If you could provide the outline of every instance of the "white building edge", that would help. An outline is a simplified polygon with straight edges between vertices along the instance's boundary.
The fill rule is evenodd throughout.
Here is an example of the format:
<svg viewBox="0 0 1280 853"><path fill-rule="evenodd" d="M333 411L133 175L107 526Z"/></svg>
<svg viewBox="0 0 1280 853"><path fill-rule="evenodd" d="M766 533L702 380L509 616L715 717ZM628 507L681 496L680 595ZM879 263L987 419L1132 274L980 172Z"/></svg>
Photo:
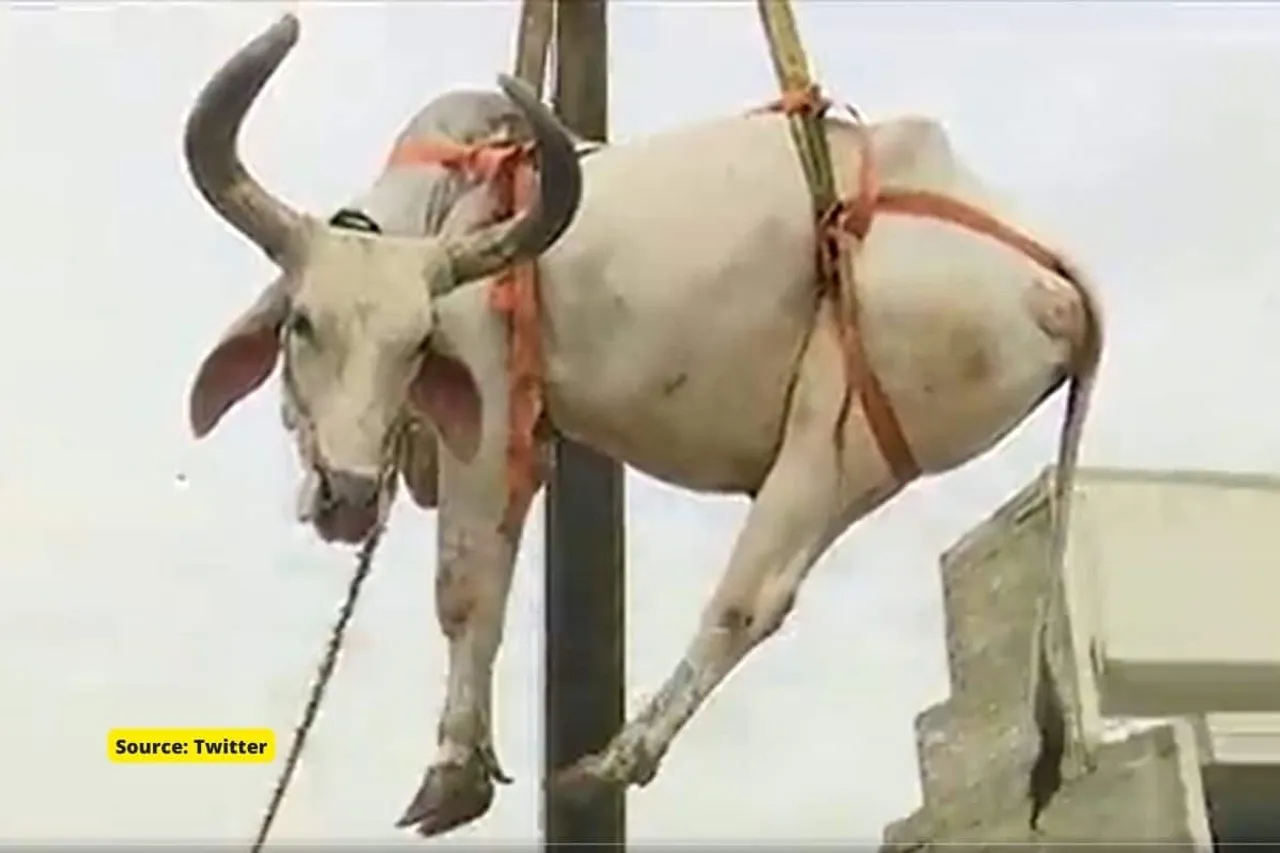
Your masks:
<svg viewBox="0 0 1280 853"><path fill-rule="evenodd" d="M1075 659L1084 738L1094 743L1133 728L1133 718L1187 718L1196 732L1210 809L1235 826L1221 826L1224 834L1280 841L1280 476L1202 471L1149 471L1083 468L1075 493L1062 579Z"/></svg>
<svg viewBox="0 0 1280 853"><path fill-rule="evenodd" d="M1203 850L1226 841L1280 841L1280 476L1193 471L1148 471L1093 467L1080 469L1073 495L1067 547L1060 573L1048 565L1048 486L1052 472L1048 470L942 556L952 697L916 718L923 800L918 812L886 828L886 849L907 850L969 842L1123 843L1169 841ZM1038 828L1028 826L1029 779L1046 742L1065 740L1061 777ZM1038 710L1040 674L1027 683L1026 672L1048 672L1059 706L1047 727ZM1043 653L1034 640L1037 602L1053 602Z"/></svg>

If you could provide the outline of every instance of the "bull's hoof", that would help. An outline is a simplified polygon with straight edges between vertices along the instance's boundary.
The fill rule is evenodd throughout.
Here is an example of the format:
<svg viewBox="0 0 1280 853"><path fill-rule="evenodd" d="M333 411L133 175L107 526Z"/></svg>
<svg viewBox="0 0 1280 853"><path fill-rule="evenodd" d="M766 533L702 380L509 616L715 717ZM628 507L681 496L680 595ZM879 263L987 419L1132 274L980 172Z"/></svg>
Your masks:
<svg viewBox="0 0 1280 853"><path fill-rule="evenodd" d="M488 810L494 798L494 785L488 768L482 760L474 756L463 764L438 764L430 767L417 793L396 826L400 828L416 827L417 833L425 837L441 834L478 818Z"/></svg>
<svg viewBox="0 0 1280 853"><path fill-rule="evenodd" d="M554 796L566 803L579 807L588 805L604 794L624 788L626 784L612 775L606 763L600 756L588 755L568 767L556 772L551 779L551 789Z"/></svg>

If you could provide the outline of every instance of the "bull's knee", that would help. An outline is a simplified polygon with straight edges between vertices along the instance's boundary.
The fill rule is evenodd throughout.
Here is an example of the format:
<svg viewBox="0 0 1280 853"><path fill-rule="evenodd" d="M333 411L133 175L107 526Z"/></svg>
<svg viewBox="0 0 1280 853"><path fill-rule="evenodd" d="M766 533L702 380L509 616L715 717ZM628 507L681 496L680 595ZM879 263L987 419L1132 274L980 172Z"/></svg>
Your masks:
<svg viewBox="0 0 1280 853"><path fill-rule="evenodd" d="M728 637L730 645L737 649L745 650L766 639L780 628L794 607L796 595L795 584L779 582L765 585L751 599L741 599L724 603L715 608L715 627Z"/></svg>
<svg viewBox="0 0 1280 853"><path fill-rule="evenodd" d="M501 581L494 576L501 573L501 562L505 557L497 534L480 532L455 524L446 524L441 531L439 562L435 580L435 594L437 617L442 631L449 640L460 639L486 612L497 610L501 597Z"/></svg>
<svg viewBox="0 0 1280 853"><path fill-rule="evenodd" d="M436 575L435 591L436 614L442 633L450 640L456 640L464 633L476 610L476 592L473 578L454 561L442 560Z"/></svg>
<svg viewBox="0 0 1280 853"><path fill-rule="evenodd" d="M781 583L772 589L768 589L762 597L757 620L757 642L765 639L779 630L795 606L797 589L793 583Z"/></svg>

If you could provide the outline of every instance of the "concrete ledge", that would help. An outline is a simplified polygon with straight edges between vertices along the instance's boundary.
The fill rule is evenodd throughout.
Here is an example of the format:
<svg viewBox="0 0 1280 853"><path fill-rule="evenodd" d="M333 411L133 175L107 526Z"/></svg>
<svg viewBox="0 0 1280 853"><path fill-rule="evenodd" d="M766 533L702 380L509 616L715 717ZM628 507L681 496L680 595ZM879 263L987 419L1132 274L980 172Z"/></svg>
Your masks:
<svg viewBox="0 0 1280 853"><path fill-rule="evenodd" d="M1002 504L995 512L964 535L943 552L940 559L944 576L955 565L982 559L990 555L1001 546L1006 536L1042 508L1047 497L1053 471L1052 466L1043 471L1034 479Z"/></svg>
<svg viewBox="0 0 1280 853"><path fill-rule="evenodd" d="M1046 564L1049 521L1046 499L1050 473L1046 472L1018 493L944 554L941 564L948 662L952 697L978 693L988 700L1018 701L1027 694L1036 603L1051 594L1054 577Z"/></svg>
<svg viewBox="0 0 1280 853"><path fill-rule="evenodd" d="M1120 742L1104 745L1097 753L1096 770L1066 779L1042 815L1038 831L1029 828L1028 773L1013 768L997 773L957 794L941 808L927 807L887 828L881 853L948 848L1015 843L1034 851L1075 843L1166 843L1210 852L1212 848L1194 737L1187 723L1177 722L1159 726Z"/></svg>
<svg viewBox="0 0 1280 853"><path fill-rule="evenodd" d="M1025 792L1026 776L1037 755L1040 736L1028 706L1022 703L1005 706L993 703L969 704L959 700L952 700L932 707L917 717L916 724L922 795L926 809L939 807L958 793L963 793L993 774L1000 776L1011 770L1021 781Z"/></svg>

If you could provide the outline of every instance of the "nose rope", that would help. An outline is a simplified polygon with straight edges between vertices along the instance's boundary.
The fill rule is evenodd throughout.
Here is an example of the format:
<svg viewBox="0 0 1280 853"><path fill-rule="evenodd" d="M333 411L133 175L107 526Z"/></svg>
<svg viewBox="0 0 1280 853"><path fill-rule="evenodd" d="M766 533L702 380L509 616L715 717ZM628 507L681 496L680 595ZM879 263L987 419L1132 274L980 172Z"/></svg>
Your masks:
<svg viewBox="0 0 1280 853"><path fill-rule="evenodd" d="M294 730L286 759L261 820L250 853L259 853L264 845L285 798L336 667L338 658L344 643L347 628L352 618L363 586L370 572L375 554L385 528L392 502L394 479L407 425L407 419L401 419L393 426L386 444L378 478L378 508L376 521L360 547L354 571L336 620L332 627L322 658L312 682L300 722Z"/></svg>

